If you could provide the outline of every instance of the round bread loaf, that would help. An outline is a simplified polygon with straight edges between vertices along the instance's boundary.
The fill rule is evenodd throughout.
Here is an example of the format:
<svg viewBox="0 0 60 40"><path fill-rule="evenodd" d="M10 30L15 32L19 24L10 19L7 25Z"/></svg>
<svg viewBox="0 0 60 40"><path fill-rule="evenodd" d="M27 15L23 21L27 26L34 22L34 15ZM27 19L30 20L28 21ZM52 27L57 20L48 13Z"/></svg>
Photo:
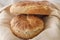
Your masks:
<svg viewBox="0 0 60 40"><path fill-rule="evenodd" d="M11 22L11 29L14 34L18 37L21 38L29 39L34 37L41 32L44 28L44 22L42 21L43 20L35 16L30 15L26 16L28 15L19 15L15 17L14 17Z"/></svg>
<svg viewBox="0 0 60 40"><path fill-rule="evenodd" d="M32 1L23 1L25 2L22 1L17 3L16 3L11 6L10 11L12 14L18 14L16 15L23 14L36 14L45 15L49 15L52 11L51 7L52 9L52 7L50 3L46 1L43 1L39 2L41 1L36 2Z"/></svg>

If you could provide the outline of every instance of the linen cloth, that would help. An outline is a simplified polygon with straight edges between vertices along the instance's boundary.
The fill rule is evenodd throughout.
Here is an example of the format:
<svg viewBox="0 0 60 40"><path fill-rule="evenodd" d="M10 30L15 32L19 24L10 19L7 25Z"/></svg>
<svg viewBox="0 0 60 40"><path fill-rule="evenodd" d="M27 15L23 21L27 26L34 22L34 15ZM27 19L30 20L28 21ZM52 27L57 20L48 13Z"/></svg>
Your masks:
<svg viewBox="0 0 60 40"><path fill-rule="evenodd" d="M58 17L55 16L51 16L48 19L46 23L46 29L43 31L40 34L33 38L33 39L29 39L29 40L60 40L60 19L59 19L60 18L60 13L56 10L52 12L51 15L57 15ZM5 10L0 13L0 40L23 40L23 39L21 39L13 35L13 33L11 32L11 30L10 30L10 22L13 17L11 14ZM10 2L11 0L6 0L7 1L5 4L4 3L3 1L5 1L5 0L0 0L0 3L2 1L2 3L3 5L2 6L8 5L9 4L9 1L10 3L12 2ZM57 1L55 1L58 8L60 8L59 3L58 3L59 1L57 2ZM14 0L12 0L14 2ZM7 3L8 2L8 4ZM58 17L59 17L59 18Z"/></svg>

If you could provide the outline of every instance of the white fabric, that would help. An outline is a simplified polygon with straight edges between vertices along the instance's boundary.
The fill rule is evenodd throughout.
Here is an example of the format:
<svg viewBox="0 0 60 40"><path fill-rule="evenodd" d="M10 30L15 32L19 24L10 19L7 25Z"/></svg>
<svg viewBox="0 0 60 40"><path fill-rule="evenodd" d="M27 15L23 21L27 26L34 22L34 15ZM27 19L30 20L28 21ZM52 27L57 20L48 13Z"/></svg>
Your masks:
<svg viewBox="0 0 60 40"><path fill-rule="evenodd" d="M46 29L37 36L32 39L29 39L29 40L60 40L60 19L58 19L56 16L50 16L47 21L47 23L46 23ZM2 13L0 13L0 40L22 40L22 39L17 38L16 36L13 35L13 33L11 32L11 30L10 30L10 21L12 18L11 14L6 11L4 11ZM60 17L60 13L56 10L54 12L53 11L51 15L55 15L55 14L58 15L58 17ZM56 13L54 14L54 13ZM59 15L58 14L59 14Z"/></svg>
<svg viewBox="0 0 60 40"><path fill-rule="evenodd" d="M47 22L47 26L45 30L37 36L34 38L29 40L60 40L60 27L59 23L60 25L60 21L57 17L53 16L50 16ZM20 39L14 36L11 32L9 23L12 17L13 16L9 15L6 11L3 11L0 15L0 40L20 40Z"/></svg>

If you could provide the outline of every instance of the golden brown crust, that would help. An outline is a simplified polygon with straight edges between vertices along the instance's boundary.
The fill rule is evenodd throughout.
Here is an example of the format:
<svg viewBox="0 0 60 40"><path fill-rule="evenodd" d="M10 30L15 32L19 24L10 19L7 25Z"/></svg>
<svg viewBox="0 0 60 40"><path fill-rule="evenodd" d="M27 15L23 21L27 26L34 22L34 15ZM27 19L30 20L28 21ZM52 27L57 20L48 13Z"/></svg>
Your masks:
<svg viewBox="0 0 60 40"><path fill-rule="evenodd" d="M32 38L41 32L44 28L44 22L40 19L37 17L30 15L28 16L24 15L21 15L14 17L11 22L11 29L15 35L16 35L21 38Z"/></svg>
<svg viewBox="0 0 60 40"><path fill-rule="evenodd" d="M11 13L16 14L36 14L45 15L49 15L52 11L51 7L52 7L50 3L48 2L43 2L45 1L39 2L29 1L21 2L23 1L16 3L11 6L10 11Z"/></svg>

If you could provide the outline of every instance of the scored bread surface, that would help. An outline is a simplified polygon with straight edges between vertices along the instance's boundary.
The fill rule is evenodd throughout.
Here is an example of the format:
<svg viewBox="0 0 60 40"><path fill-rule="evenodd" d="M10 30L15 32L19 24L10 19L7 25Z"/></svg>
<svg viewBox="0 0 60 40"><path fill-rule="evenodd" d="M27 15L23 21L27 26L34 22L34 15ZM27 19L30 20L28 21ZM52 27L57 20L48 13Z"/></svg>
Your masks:
<svg viewBox="0 0 60 40"><path fill-rule="evenodd" d="M19 16L14 17L11 22L11 29L14 34L20 38L33 38L34 37L41 32L44 28L44 22L42 21L43 20L37 17L28 15L28 16L23 15L19 15Z"/></svg>

